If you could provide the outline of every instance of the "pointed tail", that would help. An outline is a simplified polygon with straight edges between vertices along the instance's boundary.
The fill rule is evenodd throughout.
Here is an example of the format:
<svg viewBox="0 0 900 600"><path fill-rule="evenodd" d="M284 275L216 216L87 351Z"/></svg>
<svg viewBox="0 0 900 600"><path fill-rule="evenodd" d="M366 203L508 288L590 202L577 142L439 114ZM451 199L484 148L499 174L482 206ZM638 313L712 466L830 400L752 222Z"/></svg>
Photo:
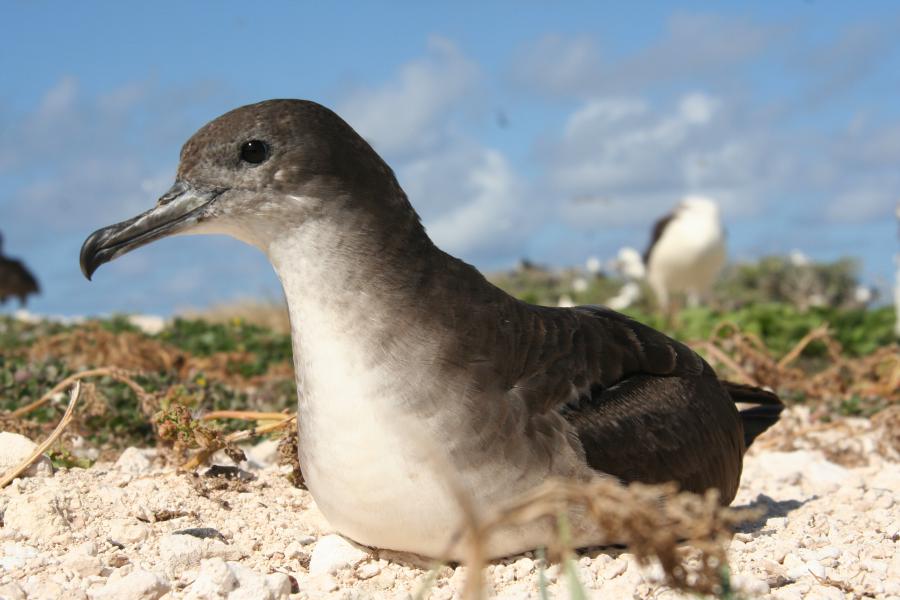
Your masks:
<svg viewBox="0 0 900 600"><path fill-rule="evenodd" d="M778 397L773 393L757 387L729 382L722 382L735 403L744 403L756 405L739 412L744 430L745 447L749 447L755 438L777 422L781 413L785 407Z"/></svg>

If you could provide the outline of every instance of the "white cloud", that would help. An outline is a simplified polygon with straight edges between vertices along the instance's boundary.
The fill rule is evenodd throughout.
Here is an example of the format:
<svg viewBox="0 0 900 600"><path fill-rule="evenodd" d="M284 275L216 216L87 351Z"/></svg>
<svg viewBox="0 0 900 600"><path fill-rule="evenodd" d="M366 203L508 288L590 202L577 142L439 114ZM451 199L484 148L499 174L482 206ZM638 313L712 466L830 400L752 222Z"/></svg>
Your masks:
<svg viewBox="0 0 900 600"><path fill-rule="evenodd" d="M596 196L632 197L636 194L676 193L690 185L702 186L704 177L694 157L701 152L718 159L721 153L720 143L702 145L703 138L714 125L719 100L695 91L683 97L668 114L656 112L643 99L592 100L572 114L564 127L564 134L546 150L551 185L570 199Z"/></svg>
<svg viewBox="0 0 900 600"><path fill-rule="evenodd" d="M543 95L571 96L584 99L604 95L642 92L668 84L705 81L707 85L721 81L731 81L744 65L757 58L775 43L786 38L783 27L716 15L680 13L671 17L662 35L654 42L637 51L623 54L612 48L601 48L594 38L584 35L565 37L555 34L547 35L521 50L512 68L512 79L527 90Z"/></svg>
<svg viewBox="0 0 900 600"><path fill-rule="evenodd" d="M497 151L474 145L461 145L446 153L418 160L400 173L413 203L420 208L428 232L437 245L451 253L470 259L489 256L495 259L499 256L514 257L518 255L518 245L527 234L528 212L523 188L505 157Z"/></svg>
<svg viewBox="0 0 900 600"><path fill-rule="evenodd" d="M478 67L466 58L454 44L443 38L433 37L428 43L428 56L406 63L392 80L377 88L361 88L354 91L339 104L339 111L378 151L389 155L402 156L432 148L446 138L448 118L471 96L478 80Z"/></svg>
<svg viewBox="0 0 900 600"><path fill-rule="evenodd" d="M605 68L595 41L590 37L583 35L567 38L554 33L542 37L521 52L512 68L513 79L524 86L535 89L542 94L569 94L575 91L582 91L603 74Z"/></svg>
<svg viewBox="0 0 900 600"><path fill-rule="evenodd" d="M46 92L39 105L34 120L36 122L43 122L47 120L54 120L59 117L64 115L73 108L78 92L78 83L75 77L69 76L63 76L56 85Z"/></svg>

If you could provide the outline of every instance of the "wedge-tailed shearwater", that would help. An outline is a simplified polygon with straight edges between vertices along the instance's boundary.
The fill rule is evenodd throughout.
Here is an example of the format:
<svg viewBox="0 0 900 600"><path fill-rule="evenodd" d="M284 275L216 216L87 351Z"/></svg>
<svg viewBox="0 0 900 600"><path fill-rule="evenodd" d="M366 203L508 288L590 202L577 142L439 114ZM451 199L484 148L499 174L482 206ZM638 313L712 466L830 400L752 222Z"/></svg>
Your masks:
<svg viewBox="0 0 900 600"><path fill-rule="evenodd" d="M283 285L290 313L298 393L299 457L309 490L323 513L338 531L361 544L434 556L440 555L460 523L461 508L450 488L466 492L474 509L486 513L553 476L583 480L608 475L626 482L677 482L684 490L718 489L725 504L736 495L746 445L777 420L782 405L771 393L720 381L710 366L687 346L605 307L550 308L521 302L489 283L475 268L441 251L432 242L390 168L360 135L332 111L311 101L272 100L235 109L204 126L184 145L174 185L148 212L92 233L81 248L81 267L88 279L100 265L145 244L176 233L228 234L265 252ZM501 557L548 543L546 522L500 532L491 539L487 554ZM572 523L579 546L602 541L587 518ZM734 401L752 401L760 405L739 414Z"/></svg>

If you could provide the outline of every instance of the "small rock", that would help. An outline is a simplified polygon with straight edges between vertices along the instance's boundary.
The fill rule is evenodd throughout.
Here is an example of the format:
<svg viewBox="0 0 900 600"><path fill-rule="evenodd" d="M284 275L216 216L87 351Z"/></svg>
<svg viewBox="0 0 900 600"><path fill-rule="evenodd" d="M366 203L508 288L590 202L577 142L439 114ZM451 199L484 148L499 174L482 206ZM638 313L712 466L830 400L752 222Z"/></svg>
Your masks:
<svg viewBox="0 0 900 600"><path fill-rule="evenodd" d="M28 438L20 434L9 432L0 432L0 474L4 474L16 466L33 453L38 446ZM49 476L53 474L53 468L49 458L42 454L23 472L22 476L32 477L37 476Z"/></svg>
<svg viewBox="0 0 900 600"><path fill-rule="evenodd" d="M887 563L883 561L875 560L867 560L862 562L861 561L861 566L865 569L873 573L881 575L885 575L887 572Z"/></svg>
<svg viewBox="0 0 900 600"><path fill-rule="evenodd" d="M740 590L752 597L768 594L770 590L770 585L765 581L760 580L753 577L737 574L731 577L732 584L735 588Z"/></svg>
<svg viewBox="0 0 900 600"><path fill-rule="evenodd" d="M105 585L99 589L87 591L92 600L157 600L170 590L170 585L164 577L154 572L139 569L123 576L117 577L118 570L109 579Z"/></svg>
<svg viewBox="0 0 900 600"><path fill-rule="evenodd" d="M312 551L309 568L310 575L332 574L342 569L355 566L367 558L370 554L338 535L328 535L319 539Z"/></svg>
<svg viewBox="0 0 900 600"><path fill-rule="evenodd" d="M138 475L149 472L152 468L151 458L155 455L155 451L147 449L143 449L132 447L125 449L114 464L114 468L120 472Z"/></svg>
<svg viewBox="0 0 900 600"><path fill-rule="evenodd" d="M146 523L130 518L119 518L110 520L108 536L110 540L123 544L134 544L147 538L150 532L149 527Z"/></svg>
<svg viewBox="0 0 900 600"><path fill-rule="evenodd" d="M278 572L265 575L265 580L266 586L272 596L273 600L280 600L284 598L288 598L292 590L292 584L290 576L284 573Z"/></svg>
<svg viewBox="0 0 900 600"><path fill-rule="evenodd" d="M366 580L376 576L381 572L381 568L377 562L369 562L357 567L356 573L357 579Z"/></svg>
<svg viewBox="0 0 900 600"><path fill-rule="evenodd" d="M823 579L825 576L825 569L819 562L815 560L811 560L806 563L806 567L809 573L818 579Z"/></svg>
<svg viewBox="0 0 900 600"><path fill-rule="evenodd" d="M197 578L185 589L185 598L191 600L216 600L225 596L238 586L238 581L236 577L223 559L219 558L211 558L202 560Z"/></svg>
<svg viewBox="0 0 900 600"><path fill-rule="evenodd" d="M876 500L874 504L876 508L886 509L890 509L894 504L894 500L892 496L888 494L883 494Z"/></svg>
<svg viewBox="0 0 900 600"><path fill-rule="evenodd" d="M287 575L280 573L263 576L236 562L228 562L228 567L237 579L239 585L228 596L229 600L280 600L288 597L290 593L290 581Z"/></svg>
<svg viewBox="0 0 900 600"><path fill-rule="evenodd" d="M8 584L0 586L0 600L26 600L25 592L22 589L17 583L13 582Z"/></svg>
<svg viewBox="0 0 900 600"><path fill-rule="evenodd" d="M806 479L814 488L826 491L834 491L844 486L858 488L862 486L863 482L861 477L849 469L824 460L820 460L809 465L806 475Z"/></svg>
<svg viewBox="0 0 900 600"><path fill-rule="evenodd" d="M835 559L840 557L841 553L840 549L832 546L827 546L827 547L820 549L815 553L816 557L820 560L831 559Z"/></svg>
<svg viewBox="0 0 900 600"><path fill-rule="evenodd" d="M387 570L389 571L382 571L375 579L376 585L383 590L388 590L392 589L396 581L396 575L393 571ZM329 575L328 577L333 580Z"/></svg>
<svg viewBox="0 0 900 600"><path fill-rule="evenodd" d="M97 548L96 544L92 541L86 541L74 547L68 554L76 555L75 554L87 556L97 556Z"/></svg>
<svg viewBox="0 0 900 600"><path fill-rule="evenodd" d="M767 466L767 475L774 480L789 484L798 484L802 480L815 489L823 491L836 491L843 487L859 488L863 482L860 476L849 469L837 465L826 460L821 452L815 451L799 450L790 452L769 452L758 455L757 460L763 461Z"/></svg>
<svg viewBox="0 0 900 600"><path fill-rule="evenodd" d="M2 547L2 556L0 556L0 569L9 571L23 567L32 559L36 558L39 554L38 550L34 547L10 542L5 542Z"/></svg>
<svg viewBox="0 0 900 600"><path fill-rule="evenodd" d="M230 600L281 600L289 597L291 590L290 578L286 574L280 573L261 575L236 562L227 562L218 557L202 560L197 578L185 589L185 598L191 600L216 600L226 597Z"/></svg>
<svg viewBox="0 0 900 600"><path fill-rule="evenodd" d="M249 448L245 448L245 454L247 458L249 466L256 468L262 468L276 464L278 459L278 448L280 440L267 439Z"/></svg>
<svg viewBox="0 0 900 600"><path fill-rule="evenodd" d="M302 547L315 540L312 537L308 537L300 540L292 541L284 548L283 553L287 559L294 559L301 558L307 554Z"/></svg>
<svg viewBox="0 0 900 600"><path fill-rule="evenodd" d="M331 574L320 574L309 578L309 581L313 589L325 593L333 592L339 589L339 585L336 579ZM393 579L390 584L393 585Z"/></svg>
<svg viewBox="0 0 900 600"><path fill-rule="evenodd" d="M57 599L63 597L63 589L61 585L55 581L42 577L29 577L23 584L24 590L28 598L41 600L48 599Z"/></svg>
<svg viewBox="0 0 900 600"><path fill-rule="evenodd" d="M159 545L160 556L164 564L167 575L173 577L189 569L197 567L203 559L217 557L225 559L230 558L238 558L232 550L224 543L216 539L200 539L189 535L169 534L161 539Z"/></svg>
<svg viewBox="0 0 900 600"><path fill-rule="evenodd" d="M900 464L885 463L878 471L871 480L866 483L869 488L877 488L896 493L900 488Z"/></svg>
<svg viewBox="0 0 900 600"><path fill-rule="evenodd" d="M62 559L62 565L69 570L83 578L88 576L101 574L104 567L102 561L97 557L76 552L72 550Z"/></svg>
<svg viewBox="0 0 900 600"><path fill-rule="evenodd" d="M810 588L807 598L812 598L824 600L845 600L846 596L841 590L833 586L821 585L815 585Z"/></svg>
<svg viewBox="0 0 900 600"><path fill-rule="evenodd" d="M514 571L516 579L520 580L525 579L533 573L535 569L535 564L534 560L528 557L524 557L519 559L513 563Z"/></svg>
<svg viewBox="0 0 900 600"><path fill-rule="evenodd" d="M44 539L53 538L61 534L69 534L70 526L68 518L68 507L65 498L57 496L53 489L44 488L32 493L15 496L11 499L4 514L4 526L16 530L32 539Z"/></svg>
<svg viewBox="0 0 900 600"><path fill-rule="evenodd" d="M626 560L620 558L615 560L603 571L602 576L604 580L608 580L613 579L623 574L627 570L628 564Z"/></svg>
<svg viewBox="0 0 900 600"><path fill-rule="evenodd" d="M798 589L794 589L791 587L784 587L774 591L773 596L777 600L804 600L804 593Z"/></svg>
<svg viewBox="0 0 900 600"><path fill-rule="evenodd" d="M791 581L787 576L786 569L779 563L770 559L764 558L760 561L760 565L765 574L765 581L770 588L777 588L785 585Z"/></svg>

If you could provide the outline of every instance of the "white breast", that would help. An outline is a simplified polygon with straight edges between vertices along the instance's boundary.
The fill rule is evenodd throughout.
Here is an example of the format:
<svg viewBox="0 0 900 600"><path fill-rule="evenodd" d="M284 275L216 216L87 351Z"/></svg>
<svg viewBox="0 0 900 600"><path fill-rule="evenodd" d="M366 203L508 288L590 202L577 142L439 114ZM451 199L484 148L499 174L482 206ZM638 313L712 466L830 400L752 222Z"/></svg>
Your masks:
<svg viewBox="0 0 900 600"><path fill-rule="evenodd" d="M428 461L429 443L439 452L441 444L402 410L403 402L394 392L403 386L393 385L386 363L379 366L360 344L346 344L327 327L320 327L321 319L312 318L304 321L294 335L296 366L302 386L299 402L299 448L301 464L307 484L321 510L335 528L360 543L397 549L418 548L418 552L441 554L451 532L459 525L459 515L445 482ZM422 548L422 540L431 540L434 547Z"/></svg>
<svg viewBox="0 0 900 600"><path fill-rule="evenodd" d="M724 265L726 257L724 234L718 220L703 214L686 213L679 215L669 223L654 247L648 265L648 279L652 284L664 286L669 293L685 292L702 293L707 291Z"/></svg>

